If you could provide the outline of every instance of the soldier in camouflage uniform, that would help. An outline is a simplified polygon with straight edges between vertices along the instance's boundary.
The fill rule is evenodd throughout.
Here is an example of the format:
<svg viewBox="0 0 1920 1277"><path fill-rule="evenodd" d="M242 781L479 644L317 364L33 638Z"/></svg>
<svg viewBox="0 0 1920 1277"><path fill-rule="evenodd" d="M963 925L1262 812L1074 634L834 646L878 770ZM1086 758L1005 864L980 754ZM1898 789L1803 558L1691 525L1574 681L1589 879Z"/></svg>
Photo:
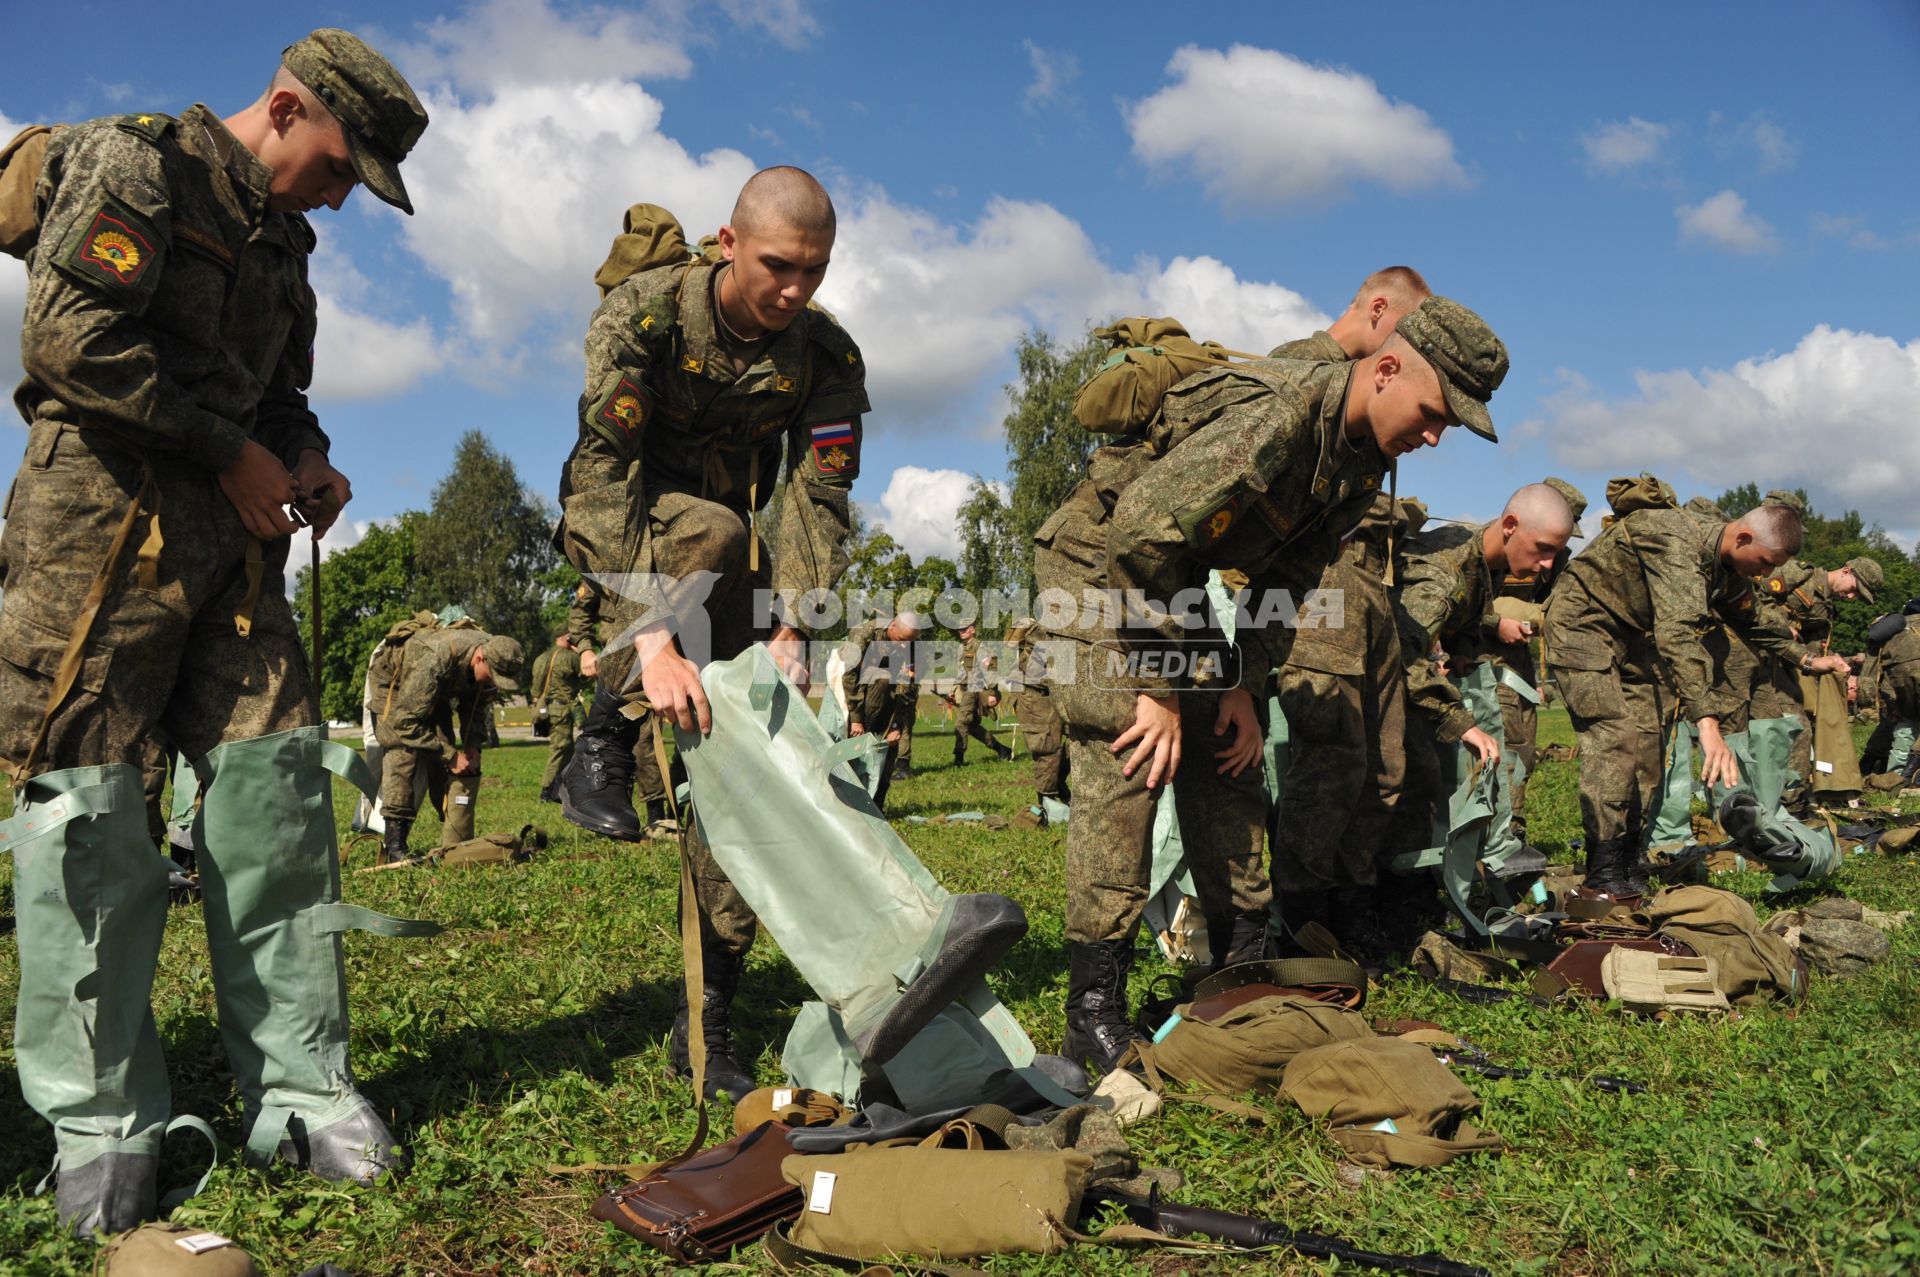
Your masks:
<svg viewBox="0 0 1920 1277"><path fill-rule="evenodd" d="M1506 350L1476 315L1436 296L1405 317L1377 356L1350 364L1265 361L1199 373L1169 391L1144 439L1097 449L1085 480L1036 534L1036 584L1079 600L1090 590L1156 602L1132 624L1102 608L1088 608L1045 636L1076 653L1072 682L1056 682L1053 695L1064 722L1076 800L1068 838L1067 938L1070 973L1065 1052L1110 1068L1132 1040L1125 985L1147 892L1155 789L1177 768L1183 734L1198 754L1176 791L1183 843L1218 955L1264 942L1269 891L1264 865L1265 794L1257 765L1262 743L1250 693L1287 655L1293 632L1265 605L1281 589L1303 599L1372 501L1389 459L1432 442L1456 419L1491 438L1485 403L1506 373ZM1203 590L1209 569L1247 572L1251 615L1236 636L1239 684L1220 694L1187 687L1155 657L1194 649L1178 595Z"/></svg>
<svg viewBox="0 0 1920 1277"><path fill-rule="evenodd" d="M1498 616L1494 583L1513 573L1543 577L1561 560L1576 521L1566 498L1555 488L1541 482L1515 491L1499 519L1474 527L1452 524L1430 527L1402 544L1394 602L1409 690L1408 749L1433 755L1429 775L1448 776L1454 769L1440 762L1442 748L1457 743L1471 750L1483 764L1492 765L1499 759L1499 743L1485 724L1477 724L1456 683L1438 672L1426 655L1437 645L1445 652L1449 671L1470 672L1486 654L1489 629L1500 642L1523 643L1528 636L1524 621ZM1545 862L1522 859L1511 872L1537 872ZM1447 793L1433 795L1440 811L1447 811Z"/></svg>
<svg viewBox="0 0 1920 1277"><path fill-rule="evenodd" d="M598 658L598 685L571 763L561 776L563 810L570 820L605 836L632 841L641 829L630 799L639 707L646 705L685 731L710 729L696 662L734 658L755 639L754 590L771 586L783 599L832 588L846 567L850 486L858 472L863 413L869 408L860 353L845 329L809 300L824 275L836 232L832 205L815 179L797 169L777 168L753 176L714 245L699 256L621 276L617 268L634 233L636 208L599 278L605 295L586 336L586 386L579 405L579 437L562 475L560 543L581 574L657 574L690 593L684 601L651 586L600 596L616 637ZM704 949L708 1091L737 1098L755 1085L734 1057L729 1008L758 922L696 834L690 844ZM777 660L805 682L800 616L777 601L770 646ZM754 523L782 476L787 475L771 564ZM692 636L702 608L710 651L680 650L673 625ZM686 1008L681 1007L671 1045L675 1066L687 1072Z"/></svg>
<svg viewBox="0 0 1920 1277"><path fill-rule="evenodd" d="M1833 619L1833 600L1857 597L1872 603L1874 589L1883 583L1883 571L1878 561L1861 556L1834 570L1818 569L1795 558L1764 580L1762 593L1783 611L1800 641L1821 654L1829 650ZM1809 716L1810 680L1804 684L1801 674L1777 659L1761 662L1751 717L1790 717L1801 724L1789 765L1799 778L1784 794L1791 810L1804 810L1812 792L1831 788L1814 769L1814 725ZM1845 748L1852 750L1850 737Z"/></svg>
<svg viewBox="0 0 1920 1277"><path fill-rule="evenodd" d="M639 801L636 810L644 808L647 831L669 830L667 795L668 777L663 776L655 750L653 713L643 703L626 707L633 720L634 793ZM581 658L581 675L590 687L597 681L597 652L613 637L611 628L600 616L600 597L590 582L581 581L569 605L568 634ZM560 786L555 779L552 802L560 802Z"/></svg>
<svg viewBox="0 0 1920 1277"><path fill-rule="evenodd" d="M900 728L901 733L895 752L891 778L895 781L908 779L912 773L911 763L913 731L917 719L921 690L914 663L910 661L900 671L893 684L894 720Z"/></svg>
<svg viewBox="0 0 1920 1277"><path fill-rule="evenodd" d="M1670 490L1645 476L1636 488L1660 487L1664 495L1650 504L1630 504L1571 561L1547 608L1547 643L1579 743L1581 800L1588 888L1611 897L1637 896L1647 889L1638 860L1662 778L1662 737L1676 712L1697 726L1706 785L1737 783L1738 768L1719 728L1730 697L1719 691L1711 640L1717 625L1728 625L1757 650L1781 655L1809 672L1845 667L1840 657L1817 657L1759 610L1749 577L1775 569L1800 547L1799 517L1785 507L1765 506L1727 524L1673 507ZM1609 499L1620 512L1626 480L1609 484Z"/></svg>
<svg viewBox="0 0 1920 1277"><path fill-rule="evenodd" d="M376 726L383 752L381 799L385 823L381 862L408 860L408 837L415 819L415 776L425 771L431 792L444 792L441 847L448 847L475 837L475 802L480 784L484 728L495 693L517 690L523 655L520 643L508 636L491 636L473 627L437 629L412 636L402 648L399 665Z"/></svg>
<svg viewBox="0 0 1920 1277"><path fill-rule="evenodd" d="M1391 266L1371 273L1363 282L1348 307L1327 330L1318 330L1307 338L1287 342L1271 350L1270 357L1328 362L1342 362L1376 354L1403 316L1431 295L1430 287L1418 271L1406 266Z"/></svg>
<svg viewBox="0 0 1920 1277"><path fill-rule="evenodd" d="M889 748L881 763L884 774L874 790L874 803L882 809L889 784L898 774L901 751L914 718L917 689L909 673L913 659L913 642L928 625L919 615L907 611L893 618L870 620L854 627L839 649L843 665L839 689L846 708L848 736L860 736L872 732L885 734Z"/></svg>
<svg viewBox="0 0 1920 1277"><path fill-rule="evenodd" d="M991 658L982 658L978 650L977 627L969 623L958 632L962 642L959 678L949 698L955 712L954 766L964 765L968 738L978 739L1003 760L1011 757L1010 749L996 741L983 725L984 718L999 705L999 694L994 685Z"/></svg>
<svg viewBox="0 0 1920 1277"><path fill-rule="evenodd" d="M1508 827L1508 839L1524 853L1532 846L1527 841L1526 797L1528 784L1538 762L1537 721L1541 682L1531 643L1544 625L1545 605L1571 553L1565 548L1545 573L1521 573L1510 570L1495 585L1496 598L1484 637L1484 659L1495 666L1501 680L1497 691L1503 720L1503 745L1516 764L1508 769L1511 810ZM1565 498L1575 520L1571 536L1576 539L1585 537L1579 522L1588 506L1584 493L1565 480L1550 476L1542 481ZM1527 633L1510 642L1505 637L1515 631L1499 623L1510 619L1528 627Z"/></svg>
<svg viewBox="0 0 1920 1277"><path fill-rule="evenodd" d="M1879 713L1878 721L1862 752L1862 770L1872 772L1906 772L1913 766L1916 729L1920 731L1920 620L1920 600L1909 601L1905 611L1877 619L1870 634L1870 652L1875 675L1873 682ZM1891 633L1873 643L1877 634Z"/></svg>
<svg viewBox="0 0 1920 1277"><path fill-rule="evenodd" d="M545 719L548 729L549 754L539 793L540 801L558 802L557 784L560 773L572 756L574 737L574 708L583 680L580 654L574 650L569 628L555 630L552 645L535 660L528 681L529 697L537 719Z"/></svg>
<svg viewBox="0 0 1920 1277"><path fill-rule="evenodd" d="M24 1095L56 1128L59 1215L81 1234L127 1229L155 1211L155 1168L170 1098L149 1002L166 909L166 876L146 827L141 774L154 741L185 754L204 781L196 828L207 885L204 910L221 1023L254 1149L336 1179L368 1181L395 1164L392 1135L351 1083L338 935L314 924L339 887L326 768L331 763L283 582L295 507L319 536L351 495L306 398L317 315L306 262L317 241L302 212L341 204L357 181L411 213L397 166L426 125L425 111L393 67L346 31L321 30L290 47L263 97L224 120L206 106L93 120L54 133L34 193L39 236L29 255L18 406L28 422L25 457L7 502L0 546L0 750L23 820L57 802L92 802L93 818L46 826L14 848L21 962L17 1061Z"/></svg>
<svg viewBox="0 0 1920 1277"><path fill-rule="evenodd" d="M1017 658L1014 674L1014 711L1033 762L1034 782L1044 825L1049 802L1069 807L1067 762L1063 736L1063 725L1053 702L1047 675L1037 659L1035 645L1040 633L1033 618L1020 618L1005 635Z"/></svg>

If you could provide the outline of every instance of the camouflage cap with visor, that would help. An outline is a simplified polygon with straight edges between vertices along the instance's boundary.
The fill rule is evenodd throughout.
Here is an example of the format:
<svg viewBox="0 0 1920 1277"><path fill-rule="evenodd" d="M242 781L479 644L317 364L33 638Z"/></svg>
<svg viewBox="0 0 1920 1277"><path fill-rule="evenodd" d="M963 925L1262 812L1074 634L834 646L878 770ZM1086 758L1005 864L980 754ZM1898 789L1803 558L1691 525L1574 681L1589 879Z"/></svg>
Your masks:
<svg viewBox="0 0 1920 1277"><path fill-rule="evenodd" d="M1583 517L1588 504L1584 494L1579 489L1569 482L1554 476L1548 476L1542 482L1557 492L1566 500L1575 520L1571 533L1573 538L1584 538L1584 533L1579 520Z"/></svg>
<svg viewBox="0 0 1920 1277"><path fill-rule="evenodd" d="M1453 300L1434 294L1400 319L1394 330L1422 355L1439 376L1446 401L1451 413L1471 431L1493 442L1498 439L1486 405L1506 375L1510 364L1506 347L1479 315Z"/></svg>
<svg viewBox="0 0 1920 1277"><path fill-rule="evenodd" d="M1884 571L1882 566L1877 560L1864 556L1852 558L1843 566L1852 572L1857 583L1859 597L1866 602L1874 602L1874 591L1884 585Z"/></svg>
<svg viewBox="0 0 1920 1277"><path fill-rule="evenodd" d="M516 639L505 635L492 635L482 645L481 650L492 673L492 682L497 690L505 692L519 690L517 678L524 664L524 654L522 646Z"/></svg>
<svg viewBox="0 0 1920 1277"><path fill-rule="evenodd" d="M320 99L342 126L354 170L361 181L380 199L410 215L414 211L398 169L423 132L429 120L416 95L398 71L383 57L348 31L323 27L283 51L283 65Z"/></svg>

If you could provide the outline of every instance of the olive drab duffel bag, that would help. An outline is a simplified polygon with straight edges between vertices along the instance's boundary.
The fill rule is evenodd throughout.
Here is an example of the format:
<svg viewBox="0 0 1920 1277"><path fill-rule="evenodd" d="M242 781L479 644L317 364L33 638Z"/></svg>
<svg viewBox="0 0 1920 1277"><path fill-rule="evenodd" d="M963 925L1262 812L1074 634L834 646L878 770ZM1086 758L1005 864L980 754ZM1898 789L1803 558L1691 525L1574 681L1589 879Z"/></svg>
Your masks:
<svg viewBox="0 0 1920 1277"><path fill-rule="evenodd" d="M1142 431L1158 412L1168 389L1192 374L1231 363L1233 359L1259 357L1193 338L1179 321L1171 318L1130 317L1094 331L1093 338L1107 342L1113 349L1076 392L1072 411L1076 422L1093 433L1124 435Z"/></svg>
<svg viewBox="0 0 1920 1277"><path fill-rule="evenodd" d="M1281 1093L1309 1116L1330 1122L1329 1134L1358 1163L1384 1169L1393 1166L1441 1166L1466 1153L1502 1151L1502 1137L1476 1128L1464 1118L1479 1111L1479 1099L1423 1044L1395 1037L1369 1037L1337 1042L1300 1052L1286 1067Z"/></svg>
<svg viewBox="0 0 1920 1277"><path fill-rule="evenodd" d="M1645 902L1635 916L1659 935L1680 939L1700 955L1715 958L1720 972L1722 990L1734 1004L1773 1000L1797 1001L1804 995L1808 979L1802 962L1782 937L1764 931L1751 904L1733 892L1702 885L1684 885L1664 889Z"/></svg>

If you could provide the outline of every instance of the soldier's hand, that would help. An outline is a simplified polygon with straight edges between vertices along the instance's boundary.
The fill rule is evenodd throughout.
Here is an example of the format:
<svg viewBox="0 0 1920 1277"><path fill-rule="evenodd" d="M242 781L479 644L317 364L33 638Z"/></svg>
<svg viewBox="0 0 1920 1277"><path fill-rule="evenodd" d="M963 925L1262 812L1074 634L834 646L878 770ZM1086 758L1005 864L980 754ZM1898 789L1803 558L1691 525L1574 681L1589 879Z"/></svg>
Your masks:
<svg viewBox="0 0 1920 1277"><path fill-rule="evenodd" d="M771 635L766 645L770 654L776 665L803 695L808 689L810 680L805 658L805 640L798 630L790 626L781 626Z"/></svg>
<svg viewBox="0 0 1920 1277"><path fill-rule="evenodd" d="M852 736L861 736L867 733L863 723L851 723L849 727L849 734Z"/></svg>
<svg viewBox="0 0 1920 1277"><path fill-rule="evenodd" d="M1816 674L1830 673L1837 673L1844 674L1850 672L1850 666L1844 657L1838 655L1830 654L1815 657L1809 667L1809 672Z"/></svg>
<svg viewBox="0 0 1920 1277"><path fill-rule="evenodd" d="M313 529L313 540L320 540L336 521L342 509L352 498L351 482L332 466L327 456L316 449L306 449L300 454L293 471L295 495L301 514Z"/></svg>
<svg viewBox="0 0 1920 1277"><path fill-rule="evenodd" d="M1142 693L1136 697L1136 711L1134 721L1109 748L1116 755L1131 745L1137 745L1123 769L1123 774L1131 778L1143 763L1150 762L1146 783L1150 790L1173 778L1179 764L1181 727L1177 696L1171 693L1157 697Z"/></svg>
<svg viewBox="0 0 1920 1277"><path fill-rule="evenodd" d="M1508 617L1503 617L1498 621L1497 635L1500 642L1509 645L1522 643L1532 636L1532 627L1528 622Z"/></svg>
<svg viewBox="0 0 1920 1277"><path fill-rule="evenodd" d="M1740 777L1737 760L1720 733L1717 719L1703 718L1697 723L1700 749L1703 761L1701 776L1703 782L1711 792L1715 786L1733 787L1739 783Z"/></svg>
<svg viewBox="0 0 1920 1277"><path fill-rule="evenodd" d="M597 656L593 651L587 650L582 652L580 659L582 676L589 678L597 678Z"/></svg>
<svg viewBox="0 0 1920 1277"><path fill-rule="evenodd" d="M1214 728L1215 737L1221 737L1231 728L1233 733L1223 749L1215 751L1220 762L1216 772L1229 777L1238 777L1245 769L1259 758L1263 739L1254 708L1252 697L1244 688L1234 688L1223 695Z"/></svg>
<svg viewBox="0 0 1920 1277"><path fill-rule="evenodd" d="M993 693L989 693L987 699L987 704L989 709L994 709L998 707L1000 703L1000 699L998 695Z"/></svg>
<svg viewBox="0 0 1920 1277"><path fill-rule="evenodd" d="M1858 696L1858 681L1857 676L1849 674L1846 680L1846 698L1850 703L1856 701Z"/></svg>
<svg viewBox="0 0 1920 1277"><path fill-rule="evenodd" d="M636 655L641 667L641 687L649 703L682 730L698 730L704 735L711 731L711 710L695 666L674 647L672 635L664 625L655 624L642 629L635 639Z"/></svg>
<svg viewBox="0 0 1920 1277"><path fill-rule="evenodd" d="M896 744L900 741L902 734L899 729L895 729L888 732L885 739L888 744Z"/></svg>
<svg viewBox="0 0 1920 1277"><path fill-rule="evenodd" d="M1490 765L1497 762L1500 756L1500 745L1490 734L1477 727L1468 730L1461 738L1460 743L1475 754L1476 758L1481 765Z"/></svg>
<svg viewBox="0 0 1920 1277"><path fill-rule="evenodd" d="M217 475L220 487L237 512L246 531L255 538L268 542L290 536L296 525L284 509L296 498L293 478L275 455L254 440L246 440L235 460Z"/></svg>

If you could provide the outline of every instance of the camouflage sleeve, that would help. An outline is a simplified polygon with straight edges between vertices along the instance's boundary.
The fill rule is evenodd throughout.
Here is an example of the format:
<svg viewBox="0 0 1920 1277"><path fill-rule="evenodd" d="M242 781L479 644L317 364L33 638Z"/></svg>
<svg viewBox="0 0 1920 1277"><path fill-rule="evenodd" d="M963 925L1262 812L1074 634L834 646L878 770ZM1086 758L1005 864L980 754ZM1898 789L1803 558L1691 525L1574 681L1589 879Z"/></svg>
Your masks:
<svg viewBox="0 0 1920 1277"><path fill-rule="evenodd" d="M450 765L458 751L442 725L446 716L441 712L451 696L459 670L457 661L448 649L435 643L420 643L418 639L411 643L392 700L392 709L383 722L402 746L434 754Z"/></svg>
<svg viewBox="0 0 1920 1277"><path fill-rule="evenodd" d="M664 322L663 313L647 305L648 295L637 285L651 279L651 271L616 288L594 312L585 340L585 384L579 407L581 433L603 439L619 457L630 462L641 457L645 432L653 412L652 395L645 383L651 360L647 339L652 329Z"/></svg>
<svg viewBox="0 0 1920 1277"><path fill-rule="evenodd" d="M50 154L36 193L41 213L41 237L29 260L29 282L21 336L22 369L33 383L75 411L111 424L154 451L178 454L209 470L222 471L237 457L248 436L242 424L208 413L162 366L146 316L172 252L170 198L163 155L147 137L109 123L72 128Z"/></svg>
<svg viewBox="0 0 1920 1277"><path fill-rule="evenodd" d="M858 475L864 415L869 409L861 354L845 331L818 312L809 312L814 364L808 397L797 416L787 444L787 484L773 549L773 586L776 597L796 597L812 590L832 590L848 565L847 543L850 535L850 485ZM782 620L798 629L804 628L790 612Z"/></svg>
<svg viewBox="0 0 1920 1277"><path fill-rule="evenodd" d="M841 678L841 690L846 706L850 725L865 725L865 701L860 688L861 665L867 645L871 641L870 625L862 624L851 631L838 652L844 666Z"/></svg>
<svg viewBox="0 0 1920 1277"><path fill-rule="evenodd" d="M1266 519L1264 503L1275 475L1296 466L1314 466L1319 449L1312 422L1297 401L1290 402L1250 384L1245 398L1221 410L1220 419L1183 439L1128 486L1115 506L1107 530L1108 586L1125 598L1129 590L1160 606L1145 625L1125 626L1112 636L1123 650L1184 641L1189 635L1180 615L1169 606L1181 591L1203 582L1215 534L1209 518L1230 507L1250 512L1245 517ZM1308 589L1315 583L1338 544L1309 544L1297 536L1281 559L1293 563L1296 549L1320 560L1298 574ZM1141 674L1127 680L1137 691L1157 693L1172 686L1166 676ZM1261 635L1241 641L1261 644L1267 649L1288 645L1285 635Z"/></svg>
<svg viewBox="0 0 1920 1277"><path fill-rule="evenodd" d="M1399 566L1399 586L1392 592L1410 703L1428 713L1436 722L1436 737L1445 744L1458 740L1476 724L1457 687L1438 670L1430 656L1436 639L1459 628L1468 619L1461 616L1471 591L1463 588L1456 549L1425 551L1412 545Z"/></svg>
<svg viewBox="0 0 1920 1277"><path fill-rule="evenodd" d="M1715 670L1705 641L1719 623L1709 606L1706 577L1701 567L1700 547L1688 516L1674 511L1675 517L1663 518L1664 510L1628 516L1627 538L1645 576L1654 615L1653 638L1658 655L1673 681L1681 715L1690 721L1719 716L1714 692Z"/></svg>
<svg viewBox="0 0 1920 1277"><path fill-rule="evenodd" d="M575 592L569 604L567 632L577 651L597 650L598 644L597 630L598 624L599 598L588 582L582 582Z"/></svg>
<svg viewBox="0 0 1920 1277"><path fill-rule="evenodd" d="M314 344L317 332L317 300L308 280L308 255L316 243L311 228L297 214L286 214L283 231L298 261L298 285L290 302L295 312L294 321L273 374L258 407L253 434L257 441L275 453L291 470L304 450L314 449L327 454L331 444L308 404L307 391L312 381Z"/></svg>
<svg viewBox="0 0 1920 1277"><path fill-rule="evenodd" d="M1737 596L1721 603L1716 609L1719 616L1756 653L1773 656L1798 666L1812 655L1810 648L1795 638L1786 609L1760 599L1755 590L1750 587Z"/></svg>

